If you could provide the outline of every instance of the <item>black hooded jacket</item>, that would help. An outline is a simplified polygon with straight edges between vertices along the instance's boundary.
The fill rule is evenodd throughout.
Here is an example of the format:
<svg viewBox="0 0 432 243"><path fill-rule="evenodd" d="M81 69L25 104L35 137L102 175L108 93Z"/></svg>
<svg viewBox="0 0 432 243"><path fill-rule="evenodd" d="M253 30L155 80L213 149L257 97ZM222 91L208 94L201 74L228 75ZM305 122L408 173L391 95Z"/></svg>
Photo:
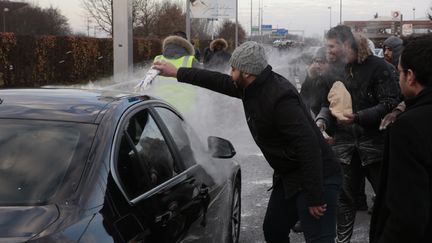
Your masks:
<svg viewBox="0 0 432 243"><path fill-rule="evenodd" d="M403 47L403 43L402 39L399 38L394 36L392 36L388 38L383 42L383 47L385 48L386 46L390 48L392 51L392 57L391 64L393 64L395 68L397 68L400 55L401 55Z"/></svg>
<svg viewBox="0 0 432 243"><path fill-rule="evenodd" d="M324 139L299 95L296 89L290 82L280 75L273 72L271 66L267 67L248 87L243 90L236 88L230 76L216 72L195 69L179 68L177 76L178 81L188 83L206 88L223 94L242 99L248 125L255 141L260 148L268 162L275 172L274 184L282 181L286 197L290 197L303 190L309 206L316 206L325 203L323 195L324 178L341 174L339 163L333 152Z"/></svg>
<svg viewBox="0 0 432 243"><path fill-rule="evenodd" d="M227 52L228 44L224 39L221 38L213 40L210 44L210 48L208 53L205 59L204 65L205 69L214 71L218 71L223 72L229 69L229 61L231 57L231 54Z"/></svg>

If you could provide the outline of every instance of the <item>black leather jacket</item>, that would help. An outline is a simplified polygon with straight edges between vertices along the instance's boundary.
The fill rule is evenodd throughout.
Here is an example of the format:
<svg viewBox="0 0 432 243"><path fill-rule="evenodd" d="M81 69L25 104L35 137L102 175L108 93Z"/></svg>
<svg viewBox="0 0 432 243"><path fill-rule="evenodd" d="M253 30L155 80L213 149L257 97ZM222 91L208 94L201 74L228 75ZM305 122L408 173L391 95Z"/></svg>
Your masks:
<svg viewBox="0 0 432 243"><path fill-rule="evenodd" d="M273 72L269 65L245 90L237 89L229 75L203 70L182 68L178 70L177 78L180 82L184 82L203 87L224 94L242 99L248 125L255 141L260 148L269 164L275 170L276 183L282 181L286 197L290 197L303 190L309 207L324 204L323 187L325 178L341 174L339 163L330 147L328 146L314 122L296 89L290 82L280 75Z"/></svg>
<svg viewBox="0 0 432 243"><path fill-rule="evenodd" d="M343 163L350 164L353 152L357 149L360 155L362 165L366 165L377 162L382 161L384 141L383 132L379 131L379 126L381 119L397 105L399 101L399 90L394 80L394 76L386 63L383 59L370 55L362 63L347 64L343 80L341 80L351 95L353 112L359 116L353 125L347 125L335 124L335 130L334 135L335 143L333 148Z"/></svg>

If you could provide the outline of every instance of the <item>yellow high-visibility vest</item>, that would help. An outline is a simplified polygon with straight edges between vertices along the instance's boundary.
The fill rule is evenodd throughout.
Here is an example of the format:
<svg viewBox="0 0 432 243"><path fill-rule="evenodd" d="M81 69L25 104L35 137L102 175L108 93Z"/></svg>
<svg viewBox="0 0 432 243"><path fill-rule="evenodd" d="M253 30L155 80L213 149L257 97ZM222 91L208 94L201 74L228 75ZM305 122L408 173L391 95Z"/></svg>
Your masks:
<svg viewBox="0 0 432 243"><path fill-rule="evenodd" d="M195 57L193 56L185 56L178 58L174 59L167 58L162 55L159 55L154 58L154 61L163 60L168 62L174 65L177 69L181 67L192 67L193 60L195 60Z"/></svg>
<svg viewBox="0 0 432 243"><path fill-rule="evenodd" d="M159 97L160 97L168 102L181 112L184 113L192 111L193 106L196 99L197 92L196 88L191 85L184 84L180 85L172 78L158 77L156 82L161 81L161 84L155 86L154 90L154 94ZM184 67L192 67L192 64L195 59L195 56L184 56L179 58L173 59L167 58L162 55L157 55L153 61L162 60L166 61L172 64L177 68Z"/></svg>

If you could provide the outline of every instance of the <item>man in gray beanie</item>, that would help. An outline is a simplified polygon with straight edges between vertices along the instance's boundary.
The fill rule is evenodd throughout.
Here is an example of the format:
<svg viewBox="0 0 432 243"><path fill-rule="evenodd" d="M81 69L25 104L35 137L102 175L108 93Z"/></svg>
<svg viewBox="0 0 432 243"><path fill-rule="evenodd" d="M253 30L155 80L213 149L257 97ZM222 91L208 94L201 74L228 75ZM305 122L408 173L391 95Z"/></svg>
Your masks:
<svg viewBox="0 0 432 243"><path fill-rule="evenodd" d="M263 227L266 242L271 243L289 242L290 228L300 219L306 242L333 243L336 235L336 217L337 199L341 184L341 170L338 161L313 120L296 89L287 79L272 71L272 67L268 64L263 46L255 42L246 42L234 50L230 61L231 69L231 75L205 70L190 68L177 68L166 62L160 61L154 62L154 68L160 70L162 76L176 77L178 81L203 87L223 94L242 99L248 125L253 137L269 164L274 169L273 184L273 190L268 205Z"/></svg>

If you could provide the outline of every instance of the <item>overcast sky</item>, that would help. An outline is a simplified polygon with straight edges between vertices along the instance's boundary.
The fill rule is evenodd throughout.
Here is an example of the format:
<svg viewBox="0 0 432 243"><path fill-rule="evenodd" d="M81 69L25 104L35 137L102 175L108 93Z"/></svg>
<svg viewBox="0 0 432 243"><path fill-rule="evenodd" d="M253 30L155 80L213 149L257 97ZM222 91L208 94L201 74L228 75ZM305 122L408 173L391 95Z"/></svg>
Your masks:
<svg viewBox="0 0 432 243"><path fill-rule="evenodd" d="M274 28L286 28L289 30L304 30L306 36L322 36L325 30L329 29L330 21L330 11L329 6L331 6L331 14L333 26L339 23L339 9L340 1L342 1L342 21L351 20L368 20L373 18L376 12L380 16L390 16L391 11L400 11L406 20L413 19L413 8L415 8L415 15L416 19L425 17L429 7L432 6L432 0L377 0L373 1L359 0L252 0L252 7L253 25L258 25L258 10L259 2L263 1L263 24L272 24ZM84 12L81 7L81 0L31 0L27 1L37 3L43 7L48 7L51 5L60 9L63 14L68 18L73 30L87 33L87 21ZM239 0L239 21L249 33L251 18L251 0Z"/></svg>

